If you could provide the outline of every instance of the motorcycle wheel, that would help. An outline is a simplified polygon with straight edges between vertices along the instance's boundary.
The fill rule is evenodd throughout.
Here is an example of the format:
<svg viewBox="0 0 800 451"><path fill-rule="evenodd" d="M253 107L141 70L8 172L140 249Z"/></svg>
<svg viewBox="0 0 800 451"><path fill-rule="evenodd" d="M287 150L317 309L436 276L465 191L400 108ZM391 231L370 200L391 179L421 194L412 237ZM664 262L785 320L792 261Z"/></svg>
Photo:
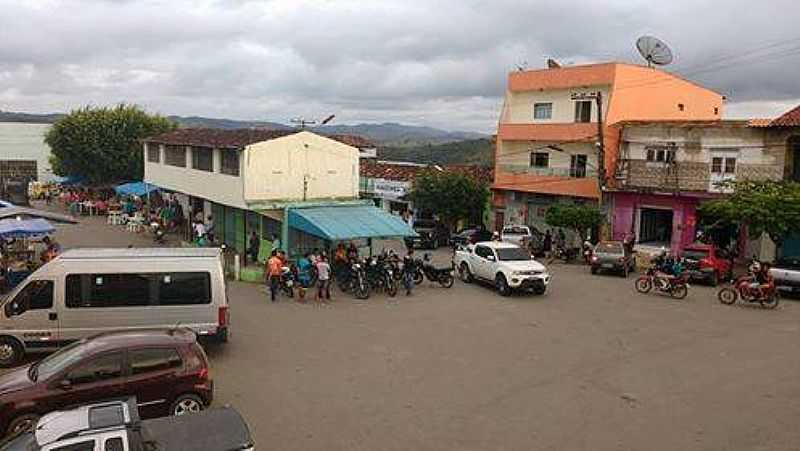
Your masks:
<svg viewBox="0 0 800 451"><path fill-rule="evenodd" d="M635 283L635 287L638 292L645 294L650 292L653 284L651 279L648 277L639 277Z"/></svg>
<svg viewBox="0 0 800 451"><path fill-rule="evenodd" d="M446 273L442 275L441 275L439 279L439 282L442 286L446 288L450 288L453 286L454 282L454 278L450 273Z"/></svg>
<svg viewBox="0 0 800 451"><path fill-rule="evenodd" d="M777 294L778 293L776 293L760 301L761 306L768 309L774 309L778 306L779 302L779 298Z"/></svg>
<svg viewBox="0 0 800 451"><path fill-rule="evenodd" d="M418 270L419 271L415 271L414 276L414 284L417 285L421 284L424 280L424 276L423 272Z"/></svg>
<svg viewBox="0 0 800 451"><path fill-rule="evenodd" d="M472 276L470 272L469 268L466 263L462 263L459 267L459 275L461 280L465 283L471 283L472 281Z"/></svg>
<svg viewBox="0 0 800 451"><path fill-rule="evenodd" d="M688 294L688 289L686 285L685 284L682 284L674 286L670 292L671 297L675 298L676 299L684 299Z"/></svg>
<svg viewBox="0 0 800 451"><path fill-rule="evenodd" d="M355 294L358 299L368 299L370 296L370 288L368 283L363 278L359 277L356 283Z"/></svg>
<svg viewBox="0 0 800 451"><path fill-rule="evenodd" d="M735 289L730 287L726 287L719 290L717 297L720 302L726 305L731 305L735 303L737 299L738 295Z"/></svg>
<svg viewBox="0 0 800 451"><path fill-rule="evenodd" d="M387 276L386 279L386 291L389 297L394 297L397 295L398 289L398 285L395 279L394 280L391 276Z"/></svg>

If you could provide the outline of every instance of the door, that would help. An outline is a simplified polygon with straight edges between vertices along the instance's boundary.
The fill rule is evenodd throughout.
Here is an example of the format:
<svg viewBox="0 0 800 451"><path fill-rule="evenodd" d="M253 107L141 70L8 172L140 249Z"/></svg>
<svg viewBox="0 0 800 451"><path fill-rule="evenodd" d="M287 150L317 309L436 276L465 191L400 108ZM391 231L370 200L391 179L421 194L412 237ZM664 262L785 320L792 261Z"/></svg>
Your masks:
<svg viewBox="0 0 800 451"><path fill-rule="evenodd" d="M6 303L3 314L8 318L13 329L29 348L49 348L57 346L60 338L58 332L58 313L54 303L55 285L54 280L43 279L31 280Z"/></svg>
<svg viewBox="0 0 800 451"><path fill-rule="evenodd" d="M93 438L81 437L69 439L60 441L44 447L43 446L42 451L102 451L97 440Z"/></svg>
<svg viewBox="0 0 800 451"><path fill-rule="evenodd" d="M494 255L492 250L485 246L476 246L474 253L475 257L474 262L475 260L474 268L475 274L478 278L487 279L488 280L492 262L488 260L488 257Z"/></svg>
<svg viewBox="0 0 800 451"><path fill-rule="evenodd" d="M570 177L581 178L586 178L587 159L587 155L580 154L578 155L571 155L570 172Z"/></svg>
<svg viewBox="0 0 800 451"><path fill-rule="evenodd" d="M503 229L504 223L504 212L502 211L496 211L495 214L495 226L494 224L495 231L499 231Z"/></svg>
<svg viewBox="0 0 800 451"><path fill-rule="evenodd" d="M710 182L709 191L721 193L729 193L733 192L733 187L721 185L723 182L735 181L735 173L738 155L738 151L732 150L713 150L711 154Z"/></svg>
<svg viewBox="0 0 800 451"><path fill-rule="evenodd" d="M101 400L120 397L124 394L125 382L123 367L123 351L114 351L109 353L102 354L75 365L61 375L53 377L49 388L52 394L49 398L49 403L50 410L57 410L69 406L89 403Z"/></svg>
<svg viewBox="0 0 800 451"><path fill-rule="evenodd" d="M183 363L180 355L175 348L167 347L133 349L128 351L128 363L130 371L125 390L125 396L136 396L141 416L145 418L150 418L166 415L173 398L175 388Z"/></svg>

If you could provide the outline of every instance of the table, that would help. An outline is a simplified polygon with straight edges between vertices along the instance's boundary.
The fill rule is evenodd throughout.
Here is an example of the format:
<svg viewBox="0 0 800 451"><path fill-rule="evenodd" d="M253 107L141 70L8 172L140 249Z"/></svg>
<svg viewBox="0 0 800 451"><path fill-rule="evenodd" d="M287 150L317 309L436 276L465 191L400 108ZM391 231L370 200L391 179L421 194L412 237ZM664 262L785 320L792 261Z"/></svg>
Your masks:
<svg viewBox="0 0 800 451"><path fill-rule="evenodd" d="M123 224L123 220L122 215L120 211L109 211L108 213L107 220L107 224L114 225L119 225Z"/></svg>

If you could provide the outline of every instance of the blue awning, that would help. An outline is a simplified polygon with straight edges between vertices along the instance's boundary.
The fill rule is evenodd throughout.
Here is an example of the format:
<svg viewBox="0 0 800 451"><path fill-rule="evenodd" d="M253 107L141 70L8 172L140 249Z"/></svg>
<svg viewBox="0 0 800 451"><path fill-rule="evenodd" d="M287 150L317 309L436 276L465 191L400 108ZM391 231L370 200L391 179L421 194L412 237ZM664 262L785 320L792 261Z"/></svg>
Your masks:
<svg viewBox="0 0 800 451"><path fill-rule="evenodd" d="M127 195L144 196L151 192L159 190L157 186L144 182L131 182L116 186L114 189L120 195Z"/></svg>
<svg viewBox="0 0 800 451"><path fill-rule="evenodd" d="M81 176L73 175L69 175L71 176L66 176L62 177L56 176L53 179L55 183L66 186L73 185L79 185L85 183L85 178Z"/></svg>
<svg viewBox="0 0 800 451"><path fill-rule="evenodd" d="M297 229L309 234L331 241L337 241L364 238L392 238L417 236L413 229L399 217L373 206L367 205L346 205L289 209L288 217L289 227Z"/></svg>
<svg viewBox="0 0 800 451"><path fill-rule="evenodd" d="M39 218L21 220L11 219L0 220L0 238L27 238L40 236L49 234L55 231L55 228L46 220Z"/></svg>

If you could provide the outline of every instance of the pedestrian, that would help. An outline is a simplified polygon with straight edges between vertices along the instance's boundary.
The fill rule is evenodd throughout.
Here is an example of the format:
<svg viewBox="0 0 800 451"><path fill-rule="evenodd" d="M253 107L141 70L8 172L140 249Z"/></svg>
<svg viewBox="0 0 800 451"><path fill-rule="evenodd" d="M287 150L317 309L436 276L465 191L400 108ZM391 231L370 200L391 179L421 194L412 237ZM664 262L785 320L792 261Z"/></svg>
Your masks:
<svg viewBox="0 0 800 451"><path fill-rule="evenodd" d="M546 258L549 258L552 248L552 238L553 240L552 234L550 229L548 229L545 234L543 241L543 249L542 249L544 253Z"/></svg>
<svg viewBox="0 0 800 451"><path fill-rule="evenodd" d="M413 248L408 250L407 254L404 256L403 261L402 278L403 284L406 290L406 295L410 297L414 283L415 264L414 257L414 252Z"/></svg>
<svg viewBox="0 0 800 451"><path fill-rule="evenodd" d="M251 257L253 263L257 264L260 247L260 240L256 232L252 230L249 240L249 247L248 252Z"/></svg>
<svg viewBox="0 0 800 451"><path fill-rule="evenodd" d="M209 215L205 224L205 230L207 239L212 243L215 241L214 220L212 215Z"/></svg>
<svg viewBox="0 0 800 451"><path fill-rule="evenodd" d="M271 255L267 262L265 274L266 274L266 282L268 283L272 302L276 302L277 301L276 297L280 287L280 280L282 272L283 263L276 250L272 250Z"/></svg>
<svg viewBox="0 0 800 451"><path fill-rule="evenodd" d="M325 255L321 255L316 265L316 268L318 276L318 288L316 297L316 301L319 305L321 299L326 304L331 301L330 292L330 278L331 268L327 261L327 257Z"/></svg>
<svg viewBox="0 0 800 451"><path fill-rule="evenodd" d="M306 289L308 289L311 283L311 269L312 267L311 254L307 253L297 261L297 276L299 287L299 300L301 303L305 303L305 295Z"/></svg>

